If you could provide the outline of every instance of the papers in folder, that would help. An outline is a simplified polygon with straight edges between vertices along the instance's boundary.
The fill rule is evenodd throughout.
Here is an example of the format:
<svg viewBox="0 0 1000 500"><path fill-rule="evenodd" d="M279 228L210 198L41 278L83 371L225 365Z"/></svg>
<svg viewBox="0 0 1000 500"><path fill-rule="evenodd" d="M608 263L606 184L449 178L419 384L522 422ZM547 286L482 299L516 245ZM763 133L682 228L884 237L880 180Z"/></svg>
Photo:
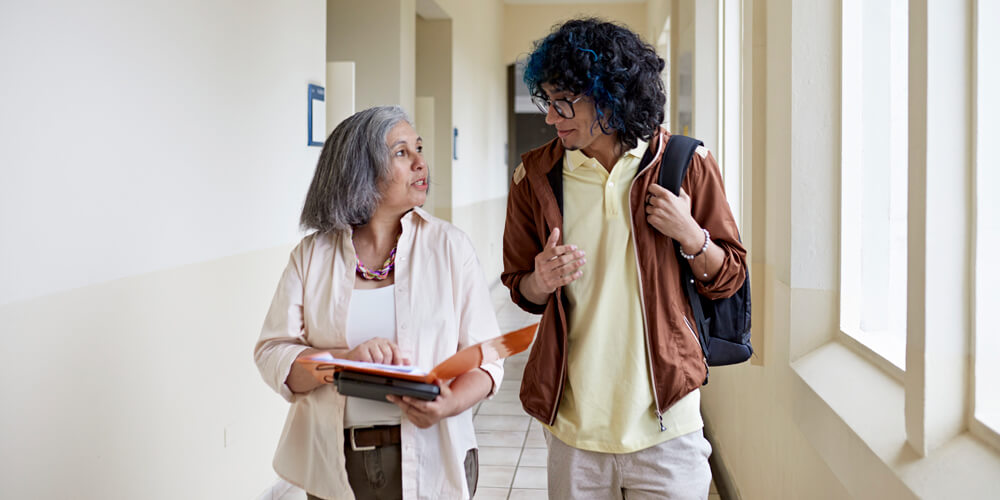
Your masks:
<svg viewBox="0 0 1000 500"><path fill-rule="evenodd" d="M433 368L430 372L426 372L415 366L389 365L348 360L337 358L326 352L297 359L296 362L308 365L317 379L324 383L334 383L334 372L346 371L381 376L389 378L431 384L438 380L449 380L478 367L485 363L493 362L523 351L531 345L538 325L534 324L481 343L466 347Z"/></svg>

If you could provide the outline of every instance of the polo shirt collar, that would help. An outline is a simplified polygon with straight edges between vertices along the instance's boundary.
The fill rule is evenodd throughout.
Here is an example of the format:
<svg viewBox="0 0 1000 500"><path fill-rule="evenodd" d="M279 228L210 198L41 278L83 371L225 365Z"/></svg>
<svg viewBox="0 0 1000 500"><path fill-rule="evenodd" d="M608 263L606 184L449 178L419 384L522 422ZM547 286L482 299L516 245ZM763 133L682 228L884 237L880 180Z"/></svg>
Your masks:
<svg viewBox="0 0 1000 500"><path fill-rule="evenodd" d="M581 150L566 150L567 167L571 172L589 162L595 167L599 165L598 161L585 155ZM636 147L626 152L623 156L632 156L641 160L649 146L646 141L639 140Z"/></svg>

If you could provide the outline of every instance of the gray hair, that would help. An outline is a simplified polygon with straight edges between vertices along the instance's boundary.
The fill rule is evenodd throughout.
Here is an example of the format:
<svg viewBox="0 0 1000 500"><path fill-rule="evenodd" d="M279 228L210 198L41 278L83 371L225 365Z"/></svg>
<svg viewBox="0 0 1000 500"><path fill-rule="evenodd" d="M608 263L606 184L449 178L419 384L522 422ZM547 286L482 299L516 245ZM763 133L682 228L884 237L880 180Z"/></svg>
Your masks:
<svg viewBox="0 0 1000 500"><path fill-rule="evenodd" d="M381 199L379 185L391 178L389 149L386 143L389 131L400 122L410 122L404 110L397 106L381 106L367 109L356 113L340 123L325 142L301 213L300 224L304 230L316 230L322 233L338 230L348 230L352 227L367 224Z"/></svg>

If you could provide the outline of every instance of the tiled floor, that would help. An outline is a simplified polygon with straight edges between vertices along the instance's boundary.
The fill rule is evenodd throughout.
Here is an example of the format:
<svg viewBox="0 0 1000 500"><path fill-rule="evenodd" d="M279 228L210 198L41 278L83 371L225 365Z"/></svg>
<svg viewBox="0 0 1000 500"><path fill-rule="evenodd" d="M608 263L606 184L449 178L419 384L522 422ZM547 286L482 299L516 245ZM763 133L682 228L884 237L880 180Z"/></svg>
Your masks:
<svg viewBox="0 0 1000 500"><path fill-rule="evenodd" d="M546 447L541 425L523 412L519 399L520 382L527 356L525 352L506 359L505 375L500 389L493 399L481 403L475 408L474 421L479 449L480 474L475 500L547 500ZM538 321L538 316L527 314L512 304L505 288L498 285L491 290L501 331L508 332ZM294 487L276 500L304 500L306 494ZM709 500L720 500L713 483Z"/></svg>
<svg viewBox="0 0 1000 500"><path fill-rule="evenodd" d="M481 403L475 410L474 424L480 449L480 475L475 500L510 499L547 499L546 448L541 426L524 413L518 398L520 382L527 356L525 352L509 357L505 362L505 376L500 389L493 399ZM506 289L497 285L493 290L493 299L502 332L510 331L538 321L538 317L525 313L511 303Z"/></svg>

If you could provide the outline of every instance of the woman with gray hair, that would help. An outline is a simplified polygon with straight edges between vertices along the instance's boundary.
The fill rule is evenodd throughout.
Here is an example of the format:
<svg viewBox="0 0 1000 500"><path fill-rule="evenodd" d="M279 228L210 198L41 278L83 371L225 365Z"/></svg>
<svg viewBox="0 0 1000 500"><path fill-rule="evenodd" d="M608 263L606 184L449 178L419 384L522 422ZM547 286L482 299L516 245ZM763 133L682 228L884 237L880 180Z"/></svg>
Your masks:
<svg viewBox="0 0 1000 500"><path fill-rule="evenodd" d="M501 362L487 364L440 385L440 394L432 401L392 396L385 403L340 395L333 384L321 384L297 358L327 352L338 358L387 364L413 364L427 371L462 348L500 335L486 283L470 240L461 230L422 211L428 188L428 167L422 156L422 141L399 107L374 107L357 113L339 124L324 145L299 221L310 233L295 248L282 276L255 350L255 361L266 383L292 403L273 463L278 475L308 492L310 499L393 498L471 498L479 470L471 407L498 390L503 374Z"/></svg>

